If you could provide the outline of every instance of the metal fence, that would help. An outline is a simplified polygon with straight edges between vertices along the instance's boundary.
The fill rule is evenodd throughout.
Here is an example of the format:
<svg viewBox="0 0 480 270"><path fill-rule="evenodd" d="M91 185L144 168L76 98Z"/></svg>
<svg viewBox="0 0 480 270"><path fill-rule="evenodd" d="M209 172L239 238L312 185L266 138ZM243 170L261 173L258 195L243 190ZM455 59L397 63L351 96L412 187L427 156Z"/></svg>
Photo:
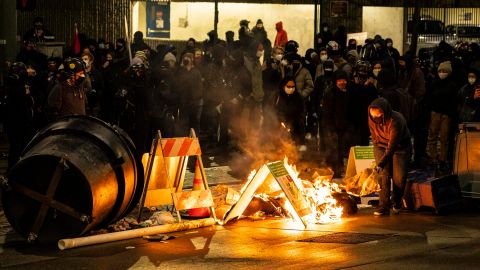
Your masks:
<svg viewBox="0 0 480 270"><path fill-rule="evenodd" d="M17 11L17 34L21 36L32 27L33 19L38 16L43 18L45 27L55 35L57 41L63 41L70 45L73 41L74 27L74 23L78 24L79 33L84 33L93 39L104 38L108 41L114 42L117 38L125 37L124 17L126 16L129 22L131 9L129 0L94 0L72 1L44 0L37 0L35 11Z"/></svg>
<svg viewBox="0 0 480 270"><path fill-rule="evenodd" d="M480 41L480 8L422 8L420 11L420 21L414 26L413 19L414 8L408 8L406 16L407 20L406 24L407 42L410 43L412 33L415 27L418 34L418 44L437 44L442 40L452 44L456 43L457 41L478 42Z"/></svg>

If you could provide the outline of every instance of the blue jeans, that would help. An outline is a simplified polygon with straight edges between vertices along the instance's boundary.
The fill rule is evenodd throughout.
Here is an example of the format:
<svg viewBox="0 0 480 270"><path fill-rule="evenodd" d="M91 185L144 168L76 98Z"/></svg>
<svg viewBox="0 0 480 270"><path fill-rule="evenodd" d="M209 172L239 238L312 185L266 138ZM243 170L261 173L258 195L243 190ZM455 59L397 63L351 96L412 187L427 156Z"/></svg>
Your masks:
<svg viewBox="0 0 480 270"><path fill-rule="evenodd" d="M380 208L389 209L391 205L390 198L391 196L393 205L397 209L401 207L402 199L404 194L409 162L411 157L411 145L407 149L400 149L395 152L391 161L386 164L380 175L381 180L380 185ZM385 148L374 146L374 154L377 164L381 159L385 152ZM393 188L391 194L391 182L393 182Z"/></svg>

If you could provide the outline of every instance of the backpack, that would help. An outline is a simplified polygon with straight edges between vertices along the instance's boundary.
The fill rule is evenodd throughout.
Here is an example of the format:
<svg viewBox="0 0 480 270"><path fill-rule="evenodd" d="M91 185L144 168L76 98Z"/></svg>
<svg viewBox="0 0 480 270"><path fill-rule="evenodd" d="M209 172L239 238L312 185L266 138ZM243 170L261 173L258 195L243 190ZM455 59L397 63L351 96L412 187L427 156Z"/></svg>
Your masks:
<svg viewBox="0 0 480 270"><path fill-rule="evenodd" d="M403 115L406 120L407 123L411 123L416 115L416 100L408 91L408 89L398 88L397 87L396 91L398 95L400 103L400 110L399 112Z"/></svg>

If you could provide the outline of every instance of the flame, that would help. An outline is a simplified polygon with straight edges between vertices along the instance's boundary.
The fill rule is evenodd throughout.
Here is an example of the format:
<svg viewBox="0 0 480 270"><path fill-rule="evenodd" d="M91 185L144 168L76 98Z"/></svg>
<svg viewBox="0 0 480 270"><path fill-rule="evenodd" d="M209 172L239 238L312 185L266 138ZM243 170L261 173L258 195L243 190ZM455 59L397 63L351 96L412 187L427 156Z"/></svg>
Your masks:
<svg viewBox="0 0 480 270"><path fill-rule="evenodd" d="M313 175L313 180L309 181L301 179L295 165L288 163L288 158L284 157L284 166L292 178L295 183L300 189L302 193L305 197L311 209L312 214L304 217L305 221L312 224L320 224L340 221L343 211L343 207L337 205L337 201L332 194L341 191L340 187L335 183L332 182L330 177L321 176L317 174ZM281 206L292 216L296 216L296 213L291 203L286 199ZM253 178L256 174L256 170L253 170L248 177L247 182L242 188L242 192ZM284 193L279 194L273 188L270 193L270 196L281 197L285 197ZM263 192L255 194L265 200L269 195Z"/></svg>
<svg viewBox="0 0 480 270"><path fill-rule="evenodd" d="M281 126L285 129L288 131L286 132L290 132L291 129L289 127L288 129L284 122L281 122Z"/></svg>
<svg viewBox="0 0 480 270"><path fill-rule="evenodd" d="M379 181L380 183L379 175L371 168L366 168L355 176L348 178L344 180L345 184L345 188L348 193L357 196L363 196L371 194L371 193L378 192L380 189Z"/></svg>
<svg viewBox="0 0 480 270"><path fill-rule="evenodd" d="M337 205L337 202L331 193L339 192L341 191L340 187L329 179L318 175L311 181L304 180L298 177L300 173L296 170L296 166L288 163L288 158L285 157L284 162L284 166L292 177L294 181L300 188L307 200L312 210L312 214L305 217L306 221L309 223L326 223L335 222L340 220L343 212L343 207ZM287 201L285 206L286 210L290 212L293 211L293 206Z"/></svg>

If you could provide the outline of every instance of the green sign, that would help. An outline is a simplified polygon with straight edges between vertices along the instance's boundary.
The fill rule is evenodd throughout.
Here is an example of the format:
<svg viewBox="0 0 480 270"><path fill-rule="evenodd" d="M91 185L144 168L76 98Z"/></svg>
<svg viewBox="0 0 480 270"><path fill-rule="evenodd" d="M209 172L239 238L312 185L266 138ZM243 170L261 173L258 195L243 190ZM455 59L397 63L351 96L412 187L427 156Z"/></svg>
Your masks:
<svg viewBox="0 0 480 270"><path fill-rule="evenodd" d="M373 146L356 146L355 148L354 146L354 151L355 159L357 160L374 159L374 155Z"/></svg>
<svg viewBox="0 0 480 270"><path fill-rule="evenodd" d="M288 175L288 172L285 167L282 161L276 161L276 162L268 163L267 166L272 174L275 178L279 178L283 176Z"/></svg>

